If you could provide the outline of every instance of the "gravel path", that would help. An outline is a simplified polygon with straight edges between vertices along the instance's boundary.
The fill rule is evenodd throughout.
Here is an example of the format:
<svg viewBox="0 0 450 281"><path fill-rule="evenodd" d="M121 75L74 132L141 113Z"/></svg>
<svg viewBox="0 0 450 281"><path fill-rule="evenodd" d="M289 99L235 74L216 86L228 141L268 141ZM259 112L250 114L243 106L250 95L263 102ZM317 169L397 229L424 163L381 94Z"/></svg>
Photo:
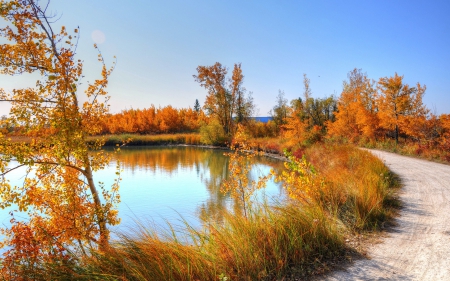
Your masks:
<svg viewBox="0 0 450 281"><path fill-rule="evenodd" d="M419 280L423 281L450 280L450 166L402 156L386 152L371 150L373 154L383 160L390 170L400 176L403 186L400 193L400 199L403 205L399 216L396 220L397 225L390 230L382 242L371 247L368 251L369 259L356 260L351 266L344 271L337 271L323 279L328 281L341 280Z"/></svg>

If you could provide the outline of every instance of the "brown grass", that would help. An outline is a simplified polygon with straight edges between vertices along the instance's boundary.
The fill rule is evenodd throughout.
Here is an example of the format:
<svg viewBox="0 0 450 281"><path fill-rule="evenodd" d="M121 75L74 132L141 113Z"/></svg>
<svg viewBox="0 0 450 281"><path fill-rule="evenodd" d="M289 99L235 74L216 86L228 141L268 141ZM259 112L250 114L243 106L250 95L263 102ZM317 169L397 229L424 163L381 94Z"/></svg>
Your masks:
<svg viewBox="0 0 450 281"><path fill-rule="evenodd" d="M200 135L191 133L192 134L169 134L147 135L130 134L98 136L90 137L90 140L94 140L98 138L105 138L105 146L112 146L121 145L125 143L128 146L159 145L182 144L191 144L196 145L200 144Z"/></svg>

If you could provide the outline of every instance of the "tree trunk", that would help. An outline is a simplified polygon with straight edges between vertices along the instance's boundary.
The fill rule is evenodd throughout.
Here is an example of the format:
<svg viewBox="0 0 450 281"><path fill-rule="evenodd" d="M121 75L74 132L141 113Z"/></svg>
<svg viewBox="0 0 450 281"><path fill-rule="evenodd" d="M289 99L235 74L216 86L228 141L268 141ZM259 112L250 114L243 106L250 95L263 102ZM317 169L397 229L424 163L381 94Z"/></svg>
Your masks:
<svg viewBox="0 0 450 281"><path fill-rule="evenodd" d="M398 143L399 133L399 129L397 123L395 126L395 136L396 146Z"/></svg>
<svg viewBox="0 0 450 281"><path fill-rule="evenodd" d="M109 232L106 225L106 219L105 219L102 206L97 189L93 180L93 176L91 167L89 162L87 160L87 166L85 171L86 173L85 175L87 179L90 190L94 200L96 216L97 216L97 223L99 227L99 234L100 236L98 246L99 244L99 249L103 251L107 249L109 244Z"/></svg>

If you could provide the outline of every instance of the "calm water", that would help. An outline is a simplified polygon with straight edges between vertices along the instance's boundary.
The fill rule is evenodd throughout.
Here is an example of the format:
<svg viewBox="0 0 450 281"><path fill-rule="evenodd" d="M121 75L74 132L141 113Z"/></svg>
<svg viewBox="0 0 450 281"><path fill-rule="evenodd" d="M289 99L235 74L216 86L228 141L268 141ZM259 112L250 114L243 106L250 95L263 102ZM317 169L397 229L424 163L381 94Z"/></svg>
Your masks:
<svg viewBox="0 0 450 281"><path fill-rule="evenodd" d="M225 151L194 147L130 147L122 150L117 156L123 168L121 188L120 192L122 201L119 206L119 213L122 220L121 228L135 225L134 219L144 223L153 222L157 225L165 225L164 219L174 224L180 223L181 216L194 226L199 226L202 217L216 217L220 210L224 208L231 208L235 205L232 198L219 192L221 183L228 175L228 157L223 155ZM268 174L271 168L280 169L282 165L281 161L260 157L249 176L257 180L257 176ZM270 181L264 191L258 193L259 199L265 194L269 197L279 197L282 193L280 186ZM101 174L108 171L103 171L97 175L101 178L107 178ZM111 165L112 170L115 165Z"/></svg>
<svg viewBox="0 0 450 281"><path fill-rule="evenodd" d="M120 191L121 199L119 206L119 215L121 219L121 224L113 229L123 231L136 226L136 222L144 224L150 223L160 227L166 227L167 221L174 225L181 225L181 218L185 219L193 227L201 226L201 217L213 217L219 220L218 211L224 208L233 208L235 205L232 198L219 192L221 183L228 176L228 157L223 155L224 151L193 147L128 147L121 149L120 153L115 156L122 166ZM261 157L253 167L250 177L257 179L258 176L268 174L271 168L281 169L282 161ZM104 182L106 187L110 186L115 176L116 163L112 162L107 169L95 173L95 180ZM261 198L264 194L268 197L280 197L283 193L280 186L270 181L263 192L258 192L257 197ZM1 210L0 224L9 221L6 210Z"/></svg>

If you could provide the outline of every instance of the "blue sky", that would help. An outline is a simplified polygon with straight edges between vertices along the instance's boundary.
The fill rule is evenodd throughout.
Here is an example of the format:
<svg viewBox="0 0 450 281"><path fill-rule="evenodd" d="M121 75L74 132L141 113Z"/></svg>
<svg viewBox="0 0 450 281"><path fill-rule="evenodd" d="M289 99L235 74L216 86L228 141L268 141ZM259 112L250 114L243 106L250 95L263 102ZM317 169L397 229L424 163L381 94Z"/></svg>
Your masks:
<svg viewBox="0 0 450 281"><path fill-rule="evenodd" d="M117 112L123 109L148 107L152 104L164 106L169 104L178 107L193 107L196 98L202 105L207 92L192 78L198 65L211 65L218 61L231 69L234 63L243 63L244 85L248 91L252 91L260 116L266 116L274 104L279 90L283 90L289 100L299 97L303 91L303 72L310 78L313 97L325 97L333 94L339 95L348 72L355 68L360 68L375 80L397 73L404 76L404 82L413 85L419 82L427 86L424 102L435 113L450 113L450 9L450 1L361 0L357 1L291 1L183 0L153 1L149 0L121 1L53 0L49 9L61 16L56 25L64 25L70 30L79 26L82 31L78 49L78 57L84 60L86 80L94 80L101 67L96 61L96 51L93 47L92 32L96 32L100 48L108 64L117 56L117 66L110 79L111 111ZM9 89L23 83L25 78L10 79L2 75L0 79L1 86Z"/></svg>

